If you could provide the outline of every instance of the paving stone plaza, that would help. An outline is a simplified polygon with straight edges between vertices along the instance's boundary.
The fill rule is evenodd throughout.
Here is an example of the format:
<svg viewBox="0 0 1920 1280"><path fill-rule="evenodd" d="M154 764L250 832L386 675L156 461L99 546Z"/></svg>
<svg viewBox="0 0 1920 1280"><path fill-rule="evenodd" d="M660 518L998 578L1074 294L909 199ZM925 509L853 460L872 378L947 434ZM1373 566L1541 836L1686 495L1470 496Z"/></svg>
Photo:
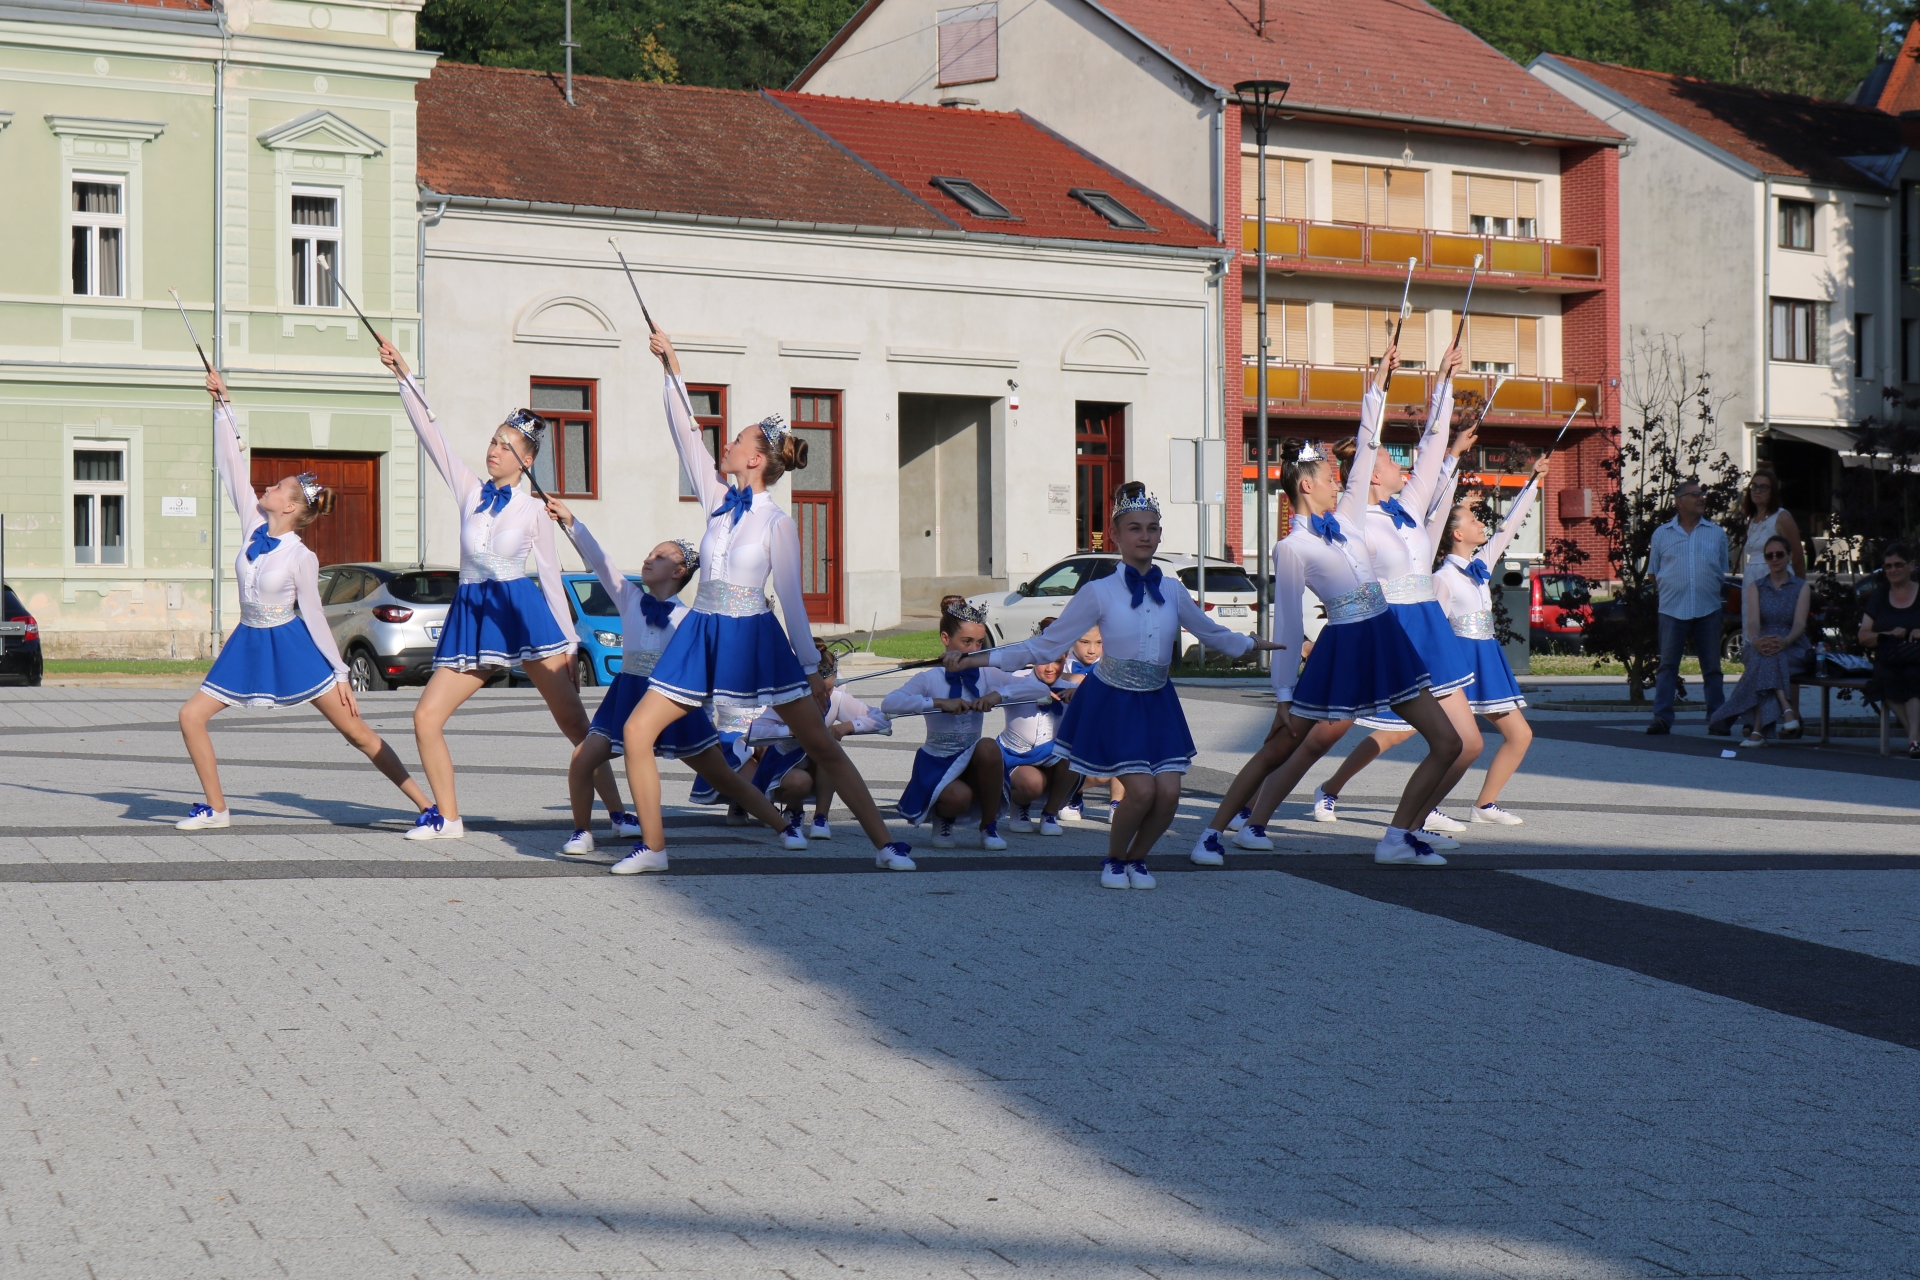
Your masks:
<svg viewBox="0 0 1920 1280"><path fill-rule="evenodd" d="M1538 713L1535 749L1505 798L1526 826L1472 828L1446 870L1375 867L1368 855L1416 753L1406 747L1362 774L1335 825L1307 823L1297 796L1275 829L1277 854L1230 856L1227 871L1190 870L1184 858L1216 793L1265 731L1270 704L1253 688L1182 690L1202 753L1152 894L1099 889L1100 807L1062 840L1016 835L1007 854L918 847L919 873L878 873L843 809L834 840L799 855L684 804L689 774L666 767L672 875L614 879L604 865L563 860L565 744L531 691L483 693L451 726L470 835L463 843L405 843L406 805L312 710L226 713L214 721L235 827L187 835L170 826L199 795L174 722L183 690L52 688L0 692L8 828L0 840L6 1122L0 1134L1 1275L25 1277L788 1276L1583 1277L1920 1275L1920 773L1857 747L1771 749L1723 761L1721 739L1644 737L1637 718ZM920 728L909 719L890 738L849 741L883 804L899 794ZM411 691L364 696L362 711L412 763Z"/></svg>

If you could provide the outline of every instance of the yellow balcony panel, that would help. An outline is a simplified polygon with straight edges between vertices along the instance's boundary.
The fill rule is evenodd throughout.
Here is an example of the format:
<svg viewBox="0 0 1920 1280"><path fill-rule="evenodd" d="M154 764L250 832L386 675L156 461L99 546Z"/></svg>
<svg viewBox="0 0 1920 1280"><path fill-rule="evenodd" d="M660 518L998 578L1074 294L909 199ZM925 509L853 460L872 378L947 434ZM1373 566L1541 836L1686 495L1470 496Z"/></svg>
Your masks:
<svg viewBox="0 0 1920 1280"><path fill-rule="evenodd" d="M1297 401L1300 397L1301 368L1297 366L1268 365L1267 399L1272 400ZM1257 401L1258 365L1250 365L1244 369L1244 394L1249 401Z"/></svg>
<svg viewBox="0 0 1920 1280"><path fill-rule="evenodd" d="M1313 367L1308 370L1308 390L1306 399L1312 402L1352 404L1357 405L1361 402L1369 375L1366 371L1355 369Z"/></svg>
<svg viewBox="0 0 1920 1280"><path fill-rule="evenodd" d="M1300 227L1298 223L1276 221L1269 218L1267 225L1267 254L1297 256L1300 251ZM1258 253L1259 222L1255 219L1243 219L1243 250Z"/></svg>
<svg viewBox="0 0 1920 1280"><path fill-rule="evenodd" d="M1417 412L1423 413L1429 396L1427 375L1422 372L1398 372L1391 378L1387 393L1388 406L1417 406Z"/></svg>
<svg viewBox="0 0 1920 1280"><path fill-rule="evenodd" d="M1391 231L1375 229L1370 234L1370 260L1376 264L1389 265L1403 269L1408 258L1425 263L1424 236L1417 232Z"/></svg>
<svg viewBox="0 0 1920 1280"><path fill-rule="evenodd" d="M1532 379L1510 379L1501 385L1492 405L1492 411L1505 412L1543 413L1546 408L1547 383Z"/></svg>
<svg viewBox="0 0 1920 1280"><path fill-rule="evenodd" d="M1471 269L1475 255L1484 254L1485 242L1480 238L1434 234L1431 238L1432 266Z"/></svg>
<svg viewBox="0 0 1920 1280"><path fill-rule="evenodd" d="M1358 262L1364 260L1364 230L1358 226L1307 224L1307 257Z"/></svg>
<svg viewBox="0 0 1920 1280"><path fill-rule="evenodd" d="M1600 250L1595 247L1573 245L1551 244L1548 248L1548 269L1552 275L1598 279L1601 273Z"/></svg>
<svg viewBox="0 0 1920 1280"><path fill-rule="evenodd" d="M1493 271L1527 274L1541 274L1545 267L1544 245L1536 241L1520 241L1496 239L1491 242L1488 266Z"/></svg>
<svg viewBox="0 0 1920 1280"><path fill-rule="evenodd" d="M1598 383L1578 383L1561 381L1552 384L1551 412L1558 414L1572 414L1578 401L1584 399L1586 403L1583 413L1589 415L1597 414L1600 406L1600 389Z"/></svg>

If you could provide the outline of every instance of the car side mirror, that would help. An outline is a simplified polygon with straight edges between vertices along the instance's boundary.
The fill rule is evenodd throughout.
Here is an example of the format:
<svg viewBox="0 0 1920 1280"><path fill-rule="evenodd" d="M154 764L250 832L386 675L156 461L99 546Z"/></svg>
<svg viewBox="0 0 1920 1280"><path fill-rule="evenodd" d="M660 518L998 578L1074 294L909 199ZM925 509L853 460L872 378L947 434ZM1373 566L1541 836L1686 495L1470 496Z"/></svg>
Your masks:
<svg viewBox="0 0 1920 1280"><path fill-rule="evenodd" d="M1023 597L1029 597L1033 595L1033 583L1029 581L1021 584L1016 588L1016 595Z"/></svg>

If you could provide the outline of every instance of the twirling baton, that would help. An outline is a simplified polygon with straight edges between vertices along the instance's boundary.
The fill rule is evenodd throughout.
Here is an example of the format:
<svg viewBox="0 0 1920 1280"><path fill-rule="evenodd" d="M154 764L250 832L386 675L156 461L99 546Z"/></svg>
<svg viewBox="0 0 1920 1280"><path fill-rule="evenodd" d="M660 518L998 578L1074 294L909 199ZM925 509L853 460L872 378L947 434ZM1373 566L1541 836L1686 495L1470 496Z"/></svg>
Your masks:
<svg viewBox="0 0 1920 1280"><path fill-rule="evenodd" d="M1562 438L1570 427L1572 422L1584 409L1587 402L1583 397L1577 400L1575 408L1561 429L1549 451L1549 454L1557 449Z"/></svg>
<svg viewBox="0 0 1920 1280"><path fill-rule="evenodd" d="M1464 332L1464 328L1470 308L1471 299L1478 271L1484 262L1483 254L1476 254L1473 259L1472 270L1465 300L1462 307L1453 345L1457 347Z"/></svg>
<svg viewBox="0 0 1920 1280"><path fill-rule="evenodd" d="M1398 318L1393 334L1393 344L1397 347L1405 320L1410 314L1409 296L1412 277L1418 262L1417 257L1409 257L1406 281L1403 287L1403 295Z"/></svg>
<svg viewBox="0 0 1920 1280"><path fill-rule="evenodd" d="M613 236L608 236L608 242L614 250L651 333L661 332L653 320L640 292L630 267ZM690 420L696 416L688 396L683 387L682 392L683 400Z"/></svg>
<svg viewBox="0 0 1920 1280"><path fill-rule="evenodd" d="M172 296L207 373L213 373L213 368L198 338L190 319L185 311L177 290L169 285L168 291Z"/></svg>
<svg viewBox="0 0 1920 1280"><path fill-rule="evenodd" d="M385 345L385 341L377 331L346 289L337 274L336 270L329 264L328 273L338 293L346 299L368 332L375 340L377 344ZM410 386L428 412L429 421L437 421L437 417L427 400L423 391L410 373L399 375L405 383Z"/></svg>

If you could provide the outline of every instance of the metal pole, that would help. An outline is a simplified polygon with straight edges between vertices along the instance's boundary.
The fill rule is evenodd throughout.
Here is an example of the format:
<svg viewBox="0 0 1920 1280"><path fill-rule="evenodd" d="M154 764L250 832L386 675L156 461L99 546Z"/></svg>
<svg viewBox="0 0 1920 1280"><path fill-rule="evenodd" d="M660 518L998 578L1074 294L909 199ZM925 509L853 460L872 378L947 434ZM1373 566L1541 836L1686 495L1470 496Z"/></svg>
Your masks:
<svg viewBox="0 0 1920 1280"><path fill-rule="evenodd" d="M572 0L566 0L565 9L565 32L563 42L565 53L565 98L569 106L574 105L573 81L573 51L577 46L572 37Z"/></svg>
<svg viewBox="0 0 1920 1280"><path fill-rule="evenodd" d="M1256 552L1258 559L1259 612L1256 622L1256 636L1262 640L1270 639L1271 596L1269 494L1268 331L1267 208L1267 177L1268 113L1276 92L1282 100L1290 86L1287 81L1248 81L1234 86L1243 101L1250 96L1254 102L1257 152L1257 347L1257 482ZM1263 670L1268 664L1268 656L1263 650L1260 660Z"/></svg>

